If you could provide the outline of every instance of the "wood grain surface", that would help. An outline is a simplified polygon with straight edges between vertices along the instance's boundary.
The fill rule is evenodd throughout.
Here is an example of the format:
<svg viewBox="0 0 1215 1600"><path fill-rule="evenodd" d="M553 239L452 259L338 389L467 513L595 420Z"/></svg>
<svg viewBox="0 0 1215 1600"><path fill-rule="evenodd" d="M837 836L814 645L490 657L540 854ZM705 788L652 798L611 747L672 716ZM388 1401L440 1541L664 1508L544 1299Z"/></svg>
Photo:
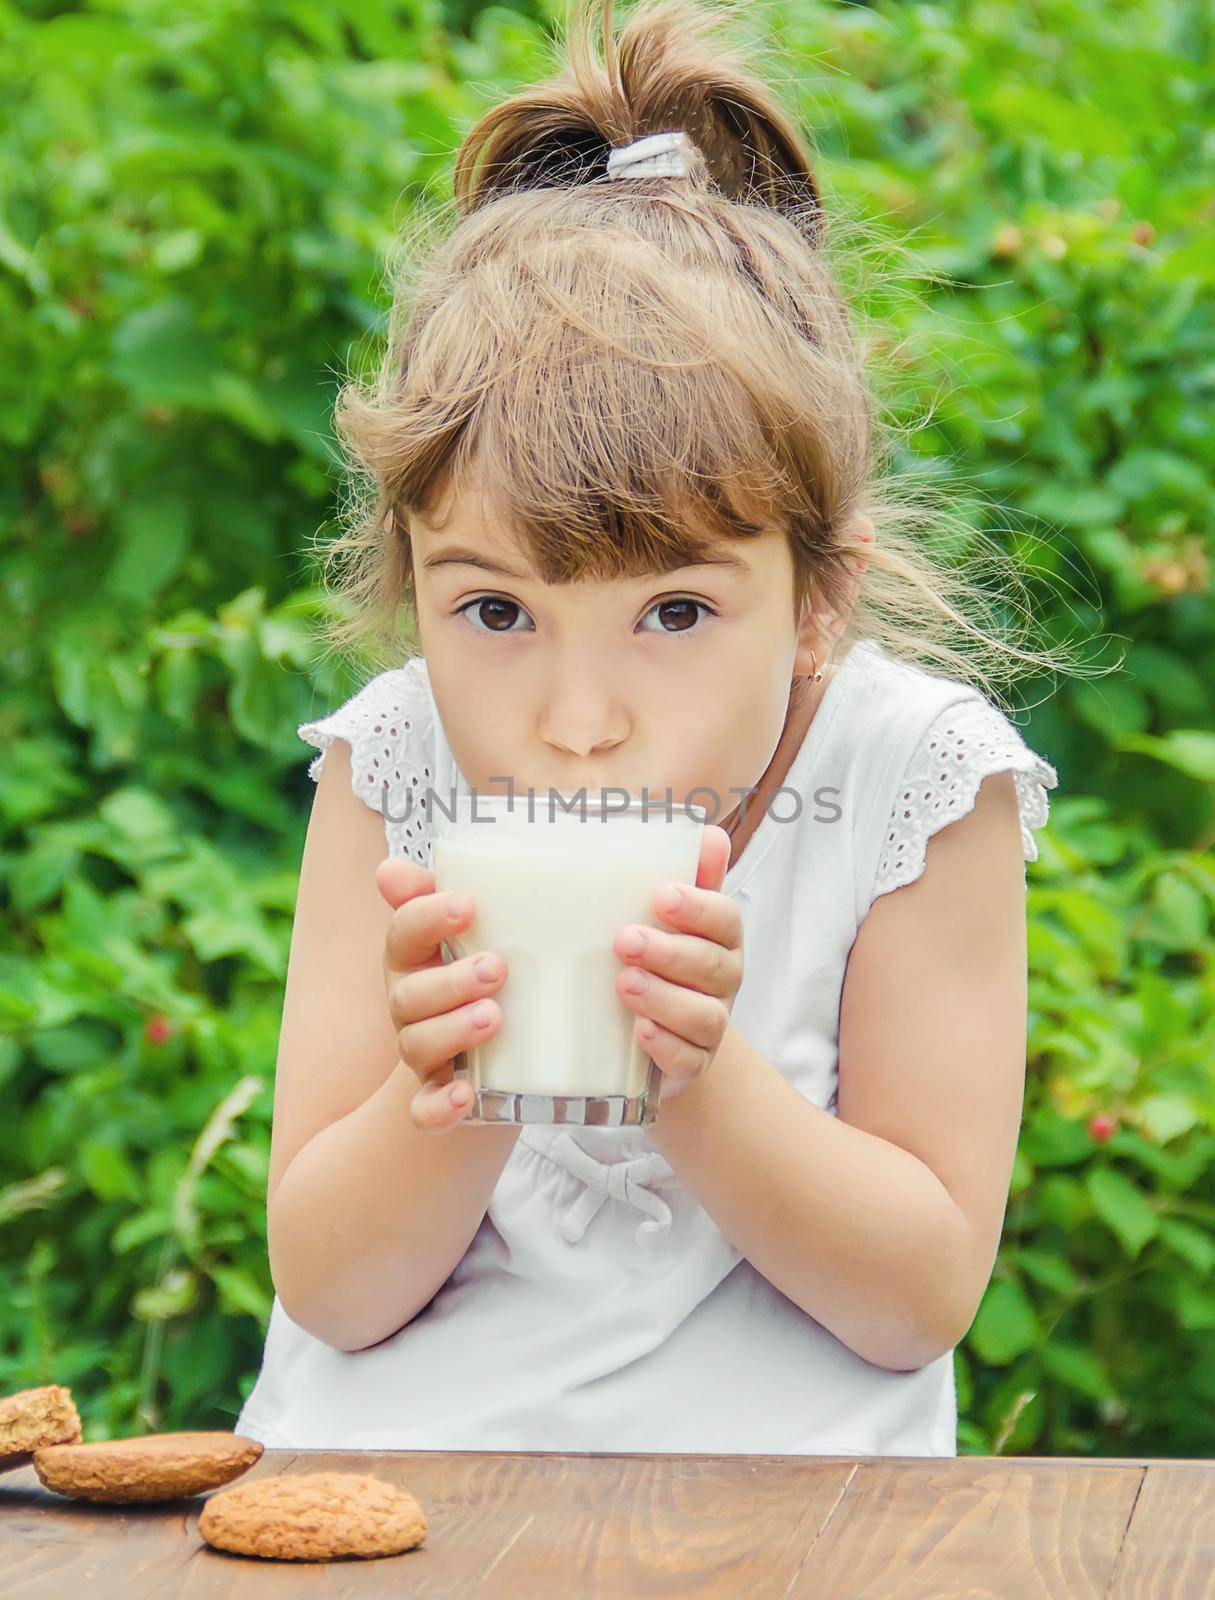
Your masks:
<svg viewBox="0 0 1215 1600"><path fill-rule="evenodd" d="M366 1471L411 1489L428 1515L426 1544L393 1558L312 1563L258 1561L212 1551L196 1531L203 1496L147 1508L90 1505L57 1497L26 1466L0 1475L0 1592L5 1600L131 1597L480 1596L516 1600L648 1600L674 1596L729 1600L1032 1600L1204 1600L1215 1595L1215 1462L1022 1457L888 1458L495 1454L479 1452L301 1452L269 1449L243 1478L324 1470Z"/></svg>

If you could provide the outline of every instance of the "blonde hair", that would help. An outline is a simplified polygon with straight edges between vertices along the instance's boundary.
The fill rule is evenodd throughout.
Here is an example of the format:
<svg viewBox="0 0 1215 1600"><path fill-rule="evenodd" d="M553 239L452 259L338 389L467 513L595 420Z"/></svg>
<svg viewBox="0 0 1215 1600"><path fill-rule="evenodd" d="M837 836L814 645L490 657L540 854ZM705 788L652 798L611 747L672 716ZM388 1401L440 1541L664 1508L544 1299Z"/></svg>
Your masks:
<svg viewBox="0 0 1215 1600"><path fill-rule="evenodd" d="M610 0L603 5L601 61L594 50L593 0L573 0L560 71L488 110L468 133L455 159L453 212L410 228L394 271L387 351L372 379L344 384L334 418L356 489L339 514L344 529L324 549L325 579L338 604L324 630L332 646L386 664L401 660L400 607L414 601L408 516L414 511L437 527L445 491L476 474L491 490L495 512L546 583L636 576L705 560L722 542L780 528L792 550L795 618L808 599L842 615L859 555L868 561L835 646L841 657L859 637L875 639L896 657L979 684L994 698L1017 668L1056 669L1067 656L1021 648L1008 626L978 621L1017 611L1008 588L1020 584L1010 557L1000 563L1010 580L993 596L930 545L976 544L978 534L911 482L883 468L890 443L834 268L827 214L804 137L739 50L722 37L727 11L710 13L694 0L639 0L616 39ZM696 146L688 175L610 180L605 170L609 149L655 131L686 130ZM874 541L857 541L855 515L872 519Z"/></svg>

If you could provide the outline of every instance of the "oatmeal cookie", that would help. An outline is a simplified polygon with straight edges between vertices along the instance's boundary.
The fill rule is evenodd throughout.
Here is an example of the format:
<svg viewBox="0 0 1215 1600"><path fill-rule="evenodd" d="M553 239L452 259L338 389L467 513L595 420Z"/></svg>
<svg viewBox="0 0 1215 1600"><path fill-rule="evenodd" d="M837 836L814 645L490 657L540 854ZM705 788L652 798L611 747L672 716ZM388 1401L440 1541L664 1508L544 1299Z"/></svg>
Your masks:
<svg viewBox="0 0 1215 1600"><path fill-rule="evenodd" d="M40 1446L79 1441L82 1436L80 1419L69 1388L59 1385L48 1385L21 1391L0 1399L0 1470L28 1464L35 1449Z"/></svg>
<svg viewBox="0 0 1215 1600"><path fill-rule="evenodd" d="M256 1463L264 1448L260 1441L221 1431L168 1433L85 1443L54 1444L36 1449L32 1457L35 1471L43 1485L64 1496L111 1503L154 1502L190 1496L228 1483Z"/></svg>
<svg viewBox="0 0 1215 1600"><path fill-rule="evenodd" d="M214 1548L239 1554L289 1560L327 1560L340 1557L370 1557L394 1555L422 1543L427 1533L427 1517L411 1492L370 1475L333 1471L266 1476L208 1497L199 1519L199 1535Z"/></svg>

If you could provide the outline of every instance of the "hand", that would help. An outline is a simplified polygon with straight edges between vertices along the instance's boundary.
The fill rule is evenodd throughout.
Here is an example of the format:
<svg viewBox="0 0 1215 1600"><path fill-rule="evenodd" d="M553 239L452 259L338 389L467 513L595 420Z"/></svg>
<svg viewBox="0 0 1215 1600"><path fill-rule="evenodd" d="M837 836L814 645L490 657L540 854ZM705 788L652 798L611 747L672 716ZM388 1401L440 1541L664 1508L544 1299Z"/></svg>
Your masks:
<svg viewBox="0 0 1215 1600"><path fill-rule="evenodd" d="M634 924L622 929L613 942L613 952L628 963L617 976L616 993L639 1015L634 1026L635 1038L664 1073L660 1102L668 1102L695 1081L711 1064L728 1029L731 1010L743 976L742 922L736 903L718 891L729 863L730 837L721 827L705 825L695 887L673 884L682 897L678 909L664 909L661 889L652 903L656 916L678 931L668 932ZM641 934L646 948L636 953L629 945L630 936ZM638 993L629 986L641 978L643 986Z"/></svg>
<svg viewBox="0 0 1215 1600"><path fill-rule="evenodd" d="M471 1086L453 1076L453 1057L492 1036L503 1019L500 1006L488 997L498 990L509 972L501 955L483 950L444 964L440 942L455 937L474 920L474 905L470 897L434 892L434 872L400 856L380 862L375 878L377 888L394 912L384 943L383 968L390 1013L397 1032L401 1057L423 1084L410 1103L410 1115L420 1130L446 1132L463 1120L474 1099ZM464 907L456 916L448 915L452 900L464 900ZM475 969L480 962L489 962L491 976L484 977Z"/></svg>

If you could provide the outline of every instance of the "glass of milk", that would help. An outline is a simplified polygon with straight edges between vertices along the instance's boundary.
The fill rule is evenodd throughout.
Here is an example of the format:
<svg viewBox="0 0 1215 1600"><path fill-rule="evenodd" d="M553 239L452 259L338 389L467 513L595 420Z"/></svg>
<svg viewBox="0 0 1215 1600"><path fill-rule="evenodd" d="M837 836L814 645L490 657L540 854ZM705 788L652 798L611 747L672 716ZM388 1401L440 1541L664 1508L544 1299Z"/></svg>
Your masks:
<svg viewBox="0 0 1215 1600"><path fill-rule="evenodd" d="M619 790L581 790L570 796L550 789L502 795L471 791L432 798L430 816L435 892L468 892L475 916L466 930L442 943L445 962L485 949L502 955L508 975L493 997L502 1011L494 1036L455 1057L452 1076L470 1083L476 1099L465 1120L482 1123L528 1123L615 1126L652 1123L657 1115L662 1073L634 1037L636 1013L618 996L615 981L624 963L611 947L618 932L629 922L662 929L652 910L653 897L667 881L695 885L706 808Z"/></svg>

